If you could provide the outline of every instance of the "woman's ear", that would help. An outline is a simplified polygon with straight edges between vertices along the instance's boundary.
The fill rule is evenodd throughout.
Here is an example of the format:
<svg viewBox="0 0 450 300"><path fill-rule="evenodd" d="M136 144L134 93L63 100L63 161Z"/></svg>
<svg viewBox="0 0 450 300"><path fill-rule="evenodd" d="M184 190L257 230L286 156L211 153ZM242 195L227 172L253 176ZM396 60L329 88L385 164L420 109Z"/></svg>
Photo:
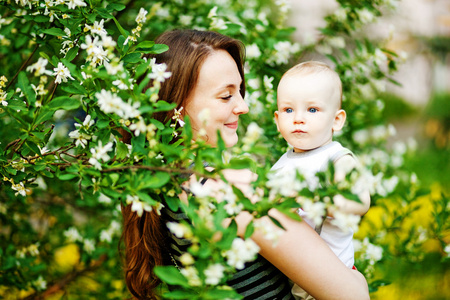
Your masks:
<svg viewBox="0 0 450 300"><path fill-rule="evenodd" d="M277 131L281 131L279 130L278 119L278 111L276 111L274 112L275 122L277 127Z"/></svg>
<svg viewBox="0 0 450 300"><path fill-rule="evenodd" d="M334 131L338 131L341 130L344 125L346 118L346 112L343 110L341 109L336 112L335 117L333 124L332 130Z"/></svg>

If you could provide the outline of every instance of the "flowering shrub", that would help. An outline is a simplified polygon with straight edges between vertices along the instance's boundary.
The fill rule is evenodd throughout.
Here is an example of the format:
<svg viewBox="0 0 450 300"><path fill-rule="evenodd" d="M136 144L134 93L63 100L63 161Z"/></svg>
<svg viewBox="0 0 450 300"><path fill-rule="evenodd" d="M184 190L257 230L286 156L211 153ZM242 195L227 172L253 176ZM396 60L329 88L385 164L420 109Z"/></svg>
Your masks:
<svg viewBox="0 0 450 300"><path fill-rule="evenodd" d="M121 299L127 296L123 283L117 246L121 232L120 204L127 205L140 217L144 211L162 210L161 197L174 210L181 204L177 197L182 182L192 173L204 177L218 177L224 168L250 168L259 175L251 190L246 193L225 184L219 196L195 186L191 187L198 197L189 199L190 205L184 208L196 227L186 224L169 224L170 229L176 236L192 239L193 245L181 259L182 267L158 267L155 272L165 283L178 286L177 290L163 294L168 298L240 298L224 284L231 274L256 256L259 248L248 238L256 227L275 243L282 232L262 228L258 218L264 216L274 206L294 218L300 218L291 211L300 205L309 206L319 220L333 204L333 196L341 194L353 199L360 185L369 187L374 201L409 189L416 179L401 169L404 155L414 150L412 145L399 144L391 154L385 148L385 140L395 129L385 125L381 115L383 100L376 98L376 93L395 70L399 57L375 41L355 37L363 25L374 21L386 9L395 5L395 1L370 0L360 1L339 1L340 9L325 18L326 24L319 37L308 45L300 45L289 40L294 29L284 26L289 10L287 1L183 1L131 1L126 5L119 1L59 0L1 1L0 34L1 75L0 80L0 172L3 179L0 186L0 275L0 296L33 298L68 293L76 299L99 294L102 298ZM168 48L152 41L162 31L178 27L184 27L218 31L241 40L247 45L246 79L248 86L247 101L251 110L242 120L240 145L226 150L220 140L215 150L200 141L193 143L189 119L181 119L181 111L175 111L172 121L164 124L151 117L155 112L174 111L174 106L158 98L159 85L172 75L165 67L145 58L145 54L165 52ZM267 170L288 147L276 130L272 115L275 108L275 90L282 73L300 54L313 52L336 66L344 85L344 107L350 114L343 133L337 138L358 154L366 169L360 174L353 172L348 177L354 185L338 186L333 183L333 169L319 175L314 189L303 180L301 174L284 174L284 178L275 178ZM382 258L380 249L370 243L371 235L361 243L361 264L371 265ZM246 238L237 238L237 224L232 219L245 209L256 217L246 230ZM356 226L359 220L346 215L336 218L336 223ZM122 141L122 130L133 134L130 145ZM216 168L210 173L203 168L203 160ZM407 199L416 199L415 190L410 190ZM228 227L221 226L227 217L232 220ZM364 267L369 279L372 269ZM194 169L188 169L192 161L196 162Z"/></svg>

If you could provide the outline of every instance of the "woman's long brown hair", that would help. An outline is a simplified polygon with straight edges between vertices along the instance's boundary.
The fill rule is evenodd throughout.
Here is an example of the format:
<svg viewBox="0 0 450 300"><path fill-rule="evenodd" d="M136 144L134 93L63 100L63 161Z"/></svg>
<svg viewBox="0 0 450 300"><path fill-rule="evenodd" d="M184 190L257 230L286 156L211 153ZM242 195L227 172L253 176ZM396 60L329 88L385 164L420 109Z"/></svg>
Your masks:
<svg viewBox="0 0 450 300"><path fill-rule="evenodd" d="M245 94L245 88L243 64L245 53L244 45L239 41L215 32L191 30L172 30L164 33L154 41L159 44L166 44L170 49L162 54L150 56L149 60L155 56L157 64L166 63L168 71L172 72L171 77L162 83L159 93L159 98L168 102L177 104L177 109L185 105L185 101L197 83L200 69L204 61L215 50L226 50L235 61L242 79L240 91L243 98ZM124 223L122 238L125 245L125 278L128 289L136 299L157 299L156 287L161 283L152 270L156 266L163 265L163 250L167 247L163 244L166 233L165 224L162 223L160 216L153 211L149 212L144 211L141 217L131 211L131 205L121 207ZM155 119L164 122L173 116L173 112L162 112L154 115ZM130 141L129 136L124 136L124 141Z"/></svg>

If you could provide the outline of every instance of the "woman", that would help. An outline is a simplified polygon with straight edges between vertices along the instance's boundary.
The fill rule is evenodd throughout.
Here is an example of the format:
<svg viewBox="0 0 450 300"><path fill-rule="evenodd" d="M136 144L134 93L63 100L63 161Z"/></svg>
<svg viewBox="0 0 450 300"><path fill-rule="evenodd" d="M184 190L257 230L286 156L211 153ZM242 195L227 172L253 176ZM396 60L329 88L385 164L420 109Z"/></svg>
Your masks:
<svg viewBox="0 0 450 300"><path fill-rule="evenodd" d="M215 147L217 129L228 148L235 145L238 138L236 132L240 115L248 112L248 108L243 99L245 91L243 64L244 47L240 42L217 33L191 30L177 30L164 33L154 42L169 45L169 51L156 56L156 63L165 63L173 74L161 87L159 95L161 99L177 104L177 109L184 107L184 111L190 118L195 139L203 139ZM288 282L288 277L318 299L369 299L366 281L360 273L346 268L316 233L305 223L292 220L274 209L269 213L281 222L286 230L276 247L257 230L251 237L261 249L257 259L237 272L228 283L247 299L292 299ZM155 213L145 213L139 218L128 206L122 210L124 219L124 238L126 249L126 280L128 288L137 299L155 298L154 288L160 283L152 272L153 266L170 264L179 265L178 257L187 249L182 247L184 241L173 236L165 225L167 221L178 221L184 218L182 213L164 209L161 218ZM252 176L249 171L232 170L224 173L228 180L239 186L249 184ZM247 225L251 220L249 213L242 213L237 218L239 235L243 236ZM204 185L212 189L218 188L221 183L213 180L207 180ZM198 114L206 109L210 113L206 125ZM172 113L155 115L160 122L172 117ZM268 218L266 222L274 226ZM236 182L235 178L239 178L241 182ZM184 197L180 197L180 201L185 201Z"/></svg>

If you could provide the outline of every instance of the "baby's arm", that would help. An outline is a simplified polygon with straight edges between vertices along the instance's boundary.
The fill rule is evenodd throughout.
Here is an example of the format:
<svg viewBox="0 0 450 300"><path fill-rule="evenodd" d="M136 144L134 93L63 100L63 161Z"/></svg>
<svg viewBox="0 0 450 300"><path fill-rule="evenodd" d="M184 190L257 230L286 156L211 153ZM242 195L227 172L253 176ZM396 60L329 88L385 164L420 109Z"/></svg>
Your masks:
<svg viewBox="0 0 450 300"><path fill-rule="evenodd" d="M339 211L344 213L360 215L364 215L368 210L370 206L370 194L368 190L364 190L363 192L358 195L362 203L347 199L340 195L335 196L333 200ZM345 180L346 174L351 170L357 167L357 161L353 156L349 155L344 155L335 162L335 178L336 182L340 181ZM330 212L331 217L333 212Z"/></svg>

